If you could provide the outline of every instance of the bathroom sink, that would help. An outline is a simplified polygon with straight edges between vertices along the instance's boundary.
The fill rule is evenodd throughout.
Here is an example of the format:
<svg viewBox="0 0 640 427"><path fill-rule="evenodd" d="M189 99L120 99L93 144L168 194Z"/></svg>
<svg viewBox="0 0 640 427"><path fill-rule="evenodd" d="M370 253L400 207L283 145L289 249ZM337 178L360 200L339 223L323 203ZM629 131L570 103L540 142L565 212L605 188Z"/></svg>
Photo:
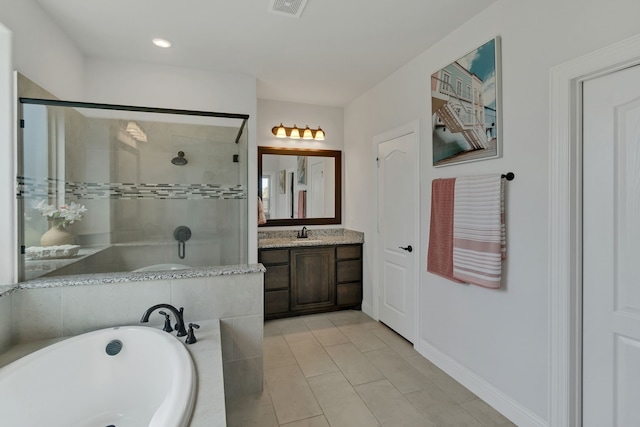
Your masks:
<svg viewBox="0 0 640 427"><path fill-rule="evenodd" d="M296 239L294 239L293 242L298 243L320 243L324 240L316 239L298 238Z"/></svg>

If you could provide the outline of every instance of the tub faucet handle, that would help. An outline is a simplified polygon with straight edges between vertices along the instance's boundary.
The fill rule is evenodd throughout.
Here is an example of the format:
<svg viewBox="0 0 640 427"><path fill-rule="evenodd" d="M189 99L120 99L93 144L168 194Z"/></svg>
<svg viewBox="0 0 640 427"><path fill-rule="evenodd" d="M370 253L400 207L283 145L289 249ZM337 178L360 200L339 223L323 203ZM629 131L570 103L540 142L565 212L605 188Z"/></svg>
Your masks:
<svg viewBox="0 0 640 427"><path fill-rule="evenodd" d="M197 342L197 340L194 333L194 328L199 329L200 325L193 323L189 323L188 328L188 332L186 340L186 344L193 344Z"/></svg>
<svg viewBox="0 0 640 427"><path fill-rule="evenodd" d="M169 333L173 331L173 328L172 328L169 314L163 311L159 311L159 314L165 316L165 321L163 329L163 331L168 332L170 332Z"/></svg>

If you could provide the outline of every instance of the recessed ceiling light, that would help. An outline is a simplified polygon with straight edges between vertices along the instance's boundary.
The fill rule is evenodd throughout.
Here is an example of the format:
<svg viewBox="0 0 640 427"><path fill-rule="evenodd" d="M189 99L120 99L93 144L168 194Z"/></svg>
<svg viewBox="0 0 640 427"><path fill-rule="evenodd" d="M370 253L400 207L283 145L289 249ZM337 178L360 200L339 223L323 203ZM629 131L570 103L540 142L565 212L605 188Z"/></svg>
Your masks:
<svg viewBox="0 0 640 427"><path fill-rule="evenodd" d="M158 38L156 38L152 40L153 44L159 47L163 48L167 48L171 47L171 42L167 41L169 40Z"/></svg>

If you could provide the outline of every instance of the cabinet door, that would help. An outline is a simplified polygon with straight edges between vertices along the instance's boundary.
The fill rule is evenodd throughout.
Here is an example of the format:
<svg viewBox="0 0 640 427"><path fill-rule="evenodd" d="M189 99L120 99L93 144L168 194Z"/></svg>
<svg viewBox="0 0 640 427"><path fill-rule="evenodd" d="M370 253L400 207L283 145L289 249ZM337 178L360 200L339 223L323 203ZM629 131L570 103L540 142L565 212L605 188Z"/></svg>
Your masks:
<svg viewBox="0 0 640 427"><path fill-rule="evenodd" d="M303 248L291 250L291 311L311 310L326 307L335 306L335 252L333 247L322 247L318 248Z"/></svg>

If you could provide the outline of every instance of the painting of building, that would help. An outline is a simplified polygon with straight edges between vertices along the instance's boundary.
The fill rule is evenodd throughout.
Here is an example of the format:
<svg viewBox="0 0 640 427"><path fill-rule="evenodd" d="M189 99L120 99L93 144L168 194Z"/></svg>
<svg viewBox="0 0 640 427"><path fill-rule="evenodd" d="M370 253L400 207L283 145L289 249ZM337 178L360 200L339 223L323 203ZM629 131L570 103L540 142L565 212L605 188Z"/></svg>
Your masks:
<svg viewBox="0 0 640 427"><path fill-rule="evenodd" d="M500 155L498 120L498 74L497 47L498 39L496 38L436 72L431 76L433 153L433 165L438 166L497 157Z"/></svg>

